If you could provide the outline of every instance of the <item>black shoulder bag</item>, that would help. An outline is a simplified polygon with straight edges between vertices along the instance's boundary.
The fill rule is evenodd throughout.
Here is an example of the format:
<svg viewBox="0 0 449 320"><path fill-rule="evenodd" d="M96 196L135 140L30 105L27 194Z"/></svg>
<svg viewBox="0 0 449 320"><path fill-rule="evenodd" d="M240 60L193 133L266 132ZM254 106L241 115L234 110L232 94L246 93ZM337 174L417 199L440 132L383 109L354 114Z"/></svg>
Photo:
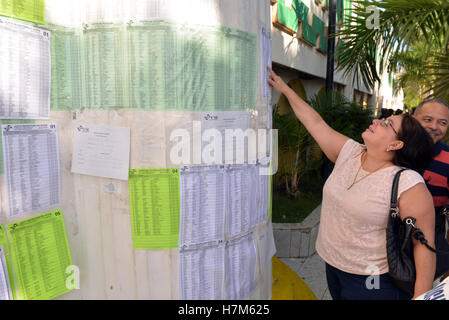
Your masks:
<svg viewBox="0 0 449 320"><path fill-rule="evenodd" d="M399 214L397 195L400 175L406 169L402 169L396 173L394 178L391 196L390 210L388 220L386 235L387 256L389 269L389 273L397 287L406 292L413 294L416 274L413 252L413 247L412 236L423 244L431 251L436 252L434 248L430 247L422 231L414 225L416 219L412 217L407 217L402 221Z"/></svg>

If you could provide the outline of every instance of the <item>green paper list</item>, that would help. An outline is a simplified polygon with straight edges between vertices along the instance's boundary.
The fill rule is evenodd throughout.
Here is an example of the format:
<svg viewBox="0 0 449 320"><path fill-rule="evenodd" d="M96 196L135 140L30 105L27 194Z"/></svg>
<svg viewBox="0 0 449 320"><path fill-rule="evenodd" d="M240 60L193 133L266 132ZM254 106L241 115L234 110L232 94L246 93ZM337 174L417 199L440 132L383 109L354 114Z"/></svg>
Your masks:
<svg viewBox="0 0 449 320"><path fill-rule="evenodd" d="M179 169L131 169L129 178L132 231L133 245L134 249L169 249L178 247L179 229L180 201L179 194Z"/></svg>
<svg viewBox="0 0 449 320"><path fill-rule="evenodd" d="M67 267L72 265L70 253L62 214L60 210L56 210L35 217L14 223L8 224L8 229L13 260L14 269L18 286L18 295L20 300L46 300L52 299L71 290L67 288L66 283L67 276L66 271Z"/></svg>

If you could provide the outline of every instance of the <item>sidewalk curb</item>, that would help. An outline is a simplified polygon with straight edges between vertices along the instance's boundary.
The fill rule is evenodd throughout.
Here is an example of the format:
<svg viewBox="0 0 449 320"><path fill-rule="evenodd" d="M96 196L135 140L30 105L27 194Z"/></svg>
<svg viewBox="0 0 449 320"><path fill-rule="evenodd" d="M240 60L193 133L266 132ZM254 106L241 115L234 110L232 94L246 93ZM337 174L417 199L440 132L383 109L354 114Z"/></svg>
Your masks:
<svg viewBox="0 0 449 320"><path fill-rule="evenodd" d="M276 253L276 257L283 258L307 258L311 256L316 252L315 247L316 237L317 239L321 210L321 204L311 212L303 222L299 223L273 223L273 233L277 250Z"/></svg>

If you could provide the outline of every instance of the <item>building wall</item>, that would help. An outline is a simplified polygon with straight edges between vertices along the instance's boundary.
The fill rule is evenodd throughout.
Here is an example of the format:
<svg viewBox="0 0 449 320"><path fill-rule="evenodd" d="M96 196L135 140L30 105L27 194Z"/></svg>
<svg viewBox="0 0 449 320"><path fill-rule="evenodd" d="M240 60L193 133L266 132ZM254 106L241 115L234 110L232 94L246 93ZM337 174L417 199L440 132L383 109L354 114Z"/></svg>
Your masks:
<svg viewBox="0 0 449 320"><path fill-rule="evenodd" d="M320 44L321 38L317 33L317 40L315 45L304 39L303 30L300 22L297 32L293 33L279 25L276 21L278 10L278 5L293 5L294 1L284 0L271 0L271 7L272 35L272 55L273 63L281 66L278 70L279 74L284 80L288 81L295 77L301 78L307 94L308 98L316 94L325 84L327 58L327 54L320 49ZM375 91L367 88L362 84L353 84L353 78L351 74L344 78L342 71L335 71L334 78L335 86L349 99L359 101L362 95L363 105L370 105L374 109L376 102L376 95ZM325 1L315 0L299 0L298 3L301 3L308 8L308 20L309 26L313 26L313 20L320 19L324 24L325 35L327 34L328 16L328 9L325 8ZM277 93L273 93L273 104L277 103L279 96Z"/></svg>
<svg viewBox="0 0 449 320"><path fill-rule="evenodd" d="M392 84L391 80L396 75L385 72L382 76L382 81L379 90L379 109L382 108L397 110L402 110L404 106L404 96L402 90L396 96L393 92Z"/></svg>

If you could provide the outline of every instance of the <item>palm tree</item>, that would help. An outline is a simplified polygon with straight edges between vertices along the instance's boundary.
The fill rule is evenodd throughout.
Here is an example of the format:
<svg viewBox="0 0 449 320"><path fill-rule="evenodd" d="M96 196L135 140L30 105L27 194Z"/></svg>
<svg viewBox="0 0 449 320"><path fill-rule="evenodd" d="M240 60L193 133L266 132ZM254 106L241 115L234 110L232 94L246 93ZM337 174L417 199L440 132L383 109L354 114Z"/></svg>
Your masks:
<svg viewBox="0 0 449 320"><path fill-rule="evenodd" d="M429 53L429 59L423 67L429 75L434 77L427 93L445 99L449 98L449 1L445 0L355 0L351 15L346 15L346 24L334 35L340 38L343 42L337 53L338 68L348 74L353 70L355 76L354 81L361 80L366 87L374 88L375 83L380 81L380 75L386 67L391 70L395 61L388 58L393 54L399 55L408 51L412 45L421 40L429 46L433 45L436 51ZM373 11L367 9L375 7L379 16L379 24L374 27L366 22L372 21Z"/></svg>
<svg viewBox="0 0 449 320"><path fill-rule="evenodd" d="M407 51L393 54L389 61L391 70L397 75L393 80L393 90L396 95L402 88L404 95L404 104L409 108L416 106L420 103L423 98L427 96L426 92L428 92L435 80L435 76L431 75L427 69L422 67L431 65L433 62L432 55L438 51L438 48L433 44L429 46L425 41L419 40L418 42L411 45Z"/></svg>

